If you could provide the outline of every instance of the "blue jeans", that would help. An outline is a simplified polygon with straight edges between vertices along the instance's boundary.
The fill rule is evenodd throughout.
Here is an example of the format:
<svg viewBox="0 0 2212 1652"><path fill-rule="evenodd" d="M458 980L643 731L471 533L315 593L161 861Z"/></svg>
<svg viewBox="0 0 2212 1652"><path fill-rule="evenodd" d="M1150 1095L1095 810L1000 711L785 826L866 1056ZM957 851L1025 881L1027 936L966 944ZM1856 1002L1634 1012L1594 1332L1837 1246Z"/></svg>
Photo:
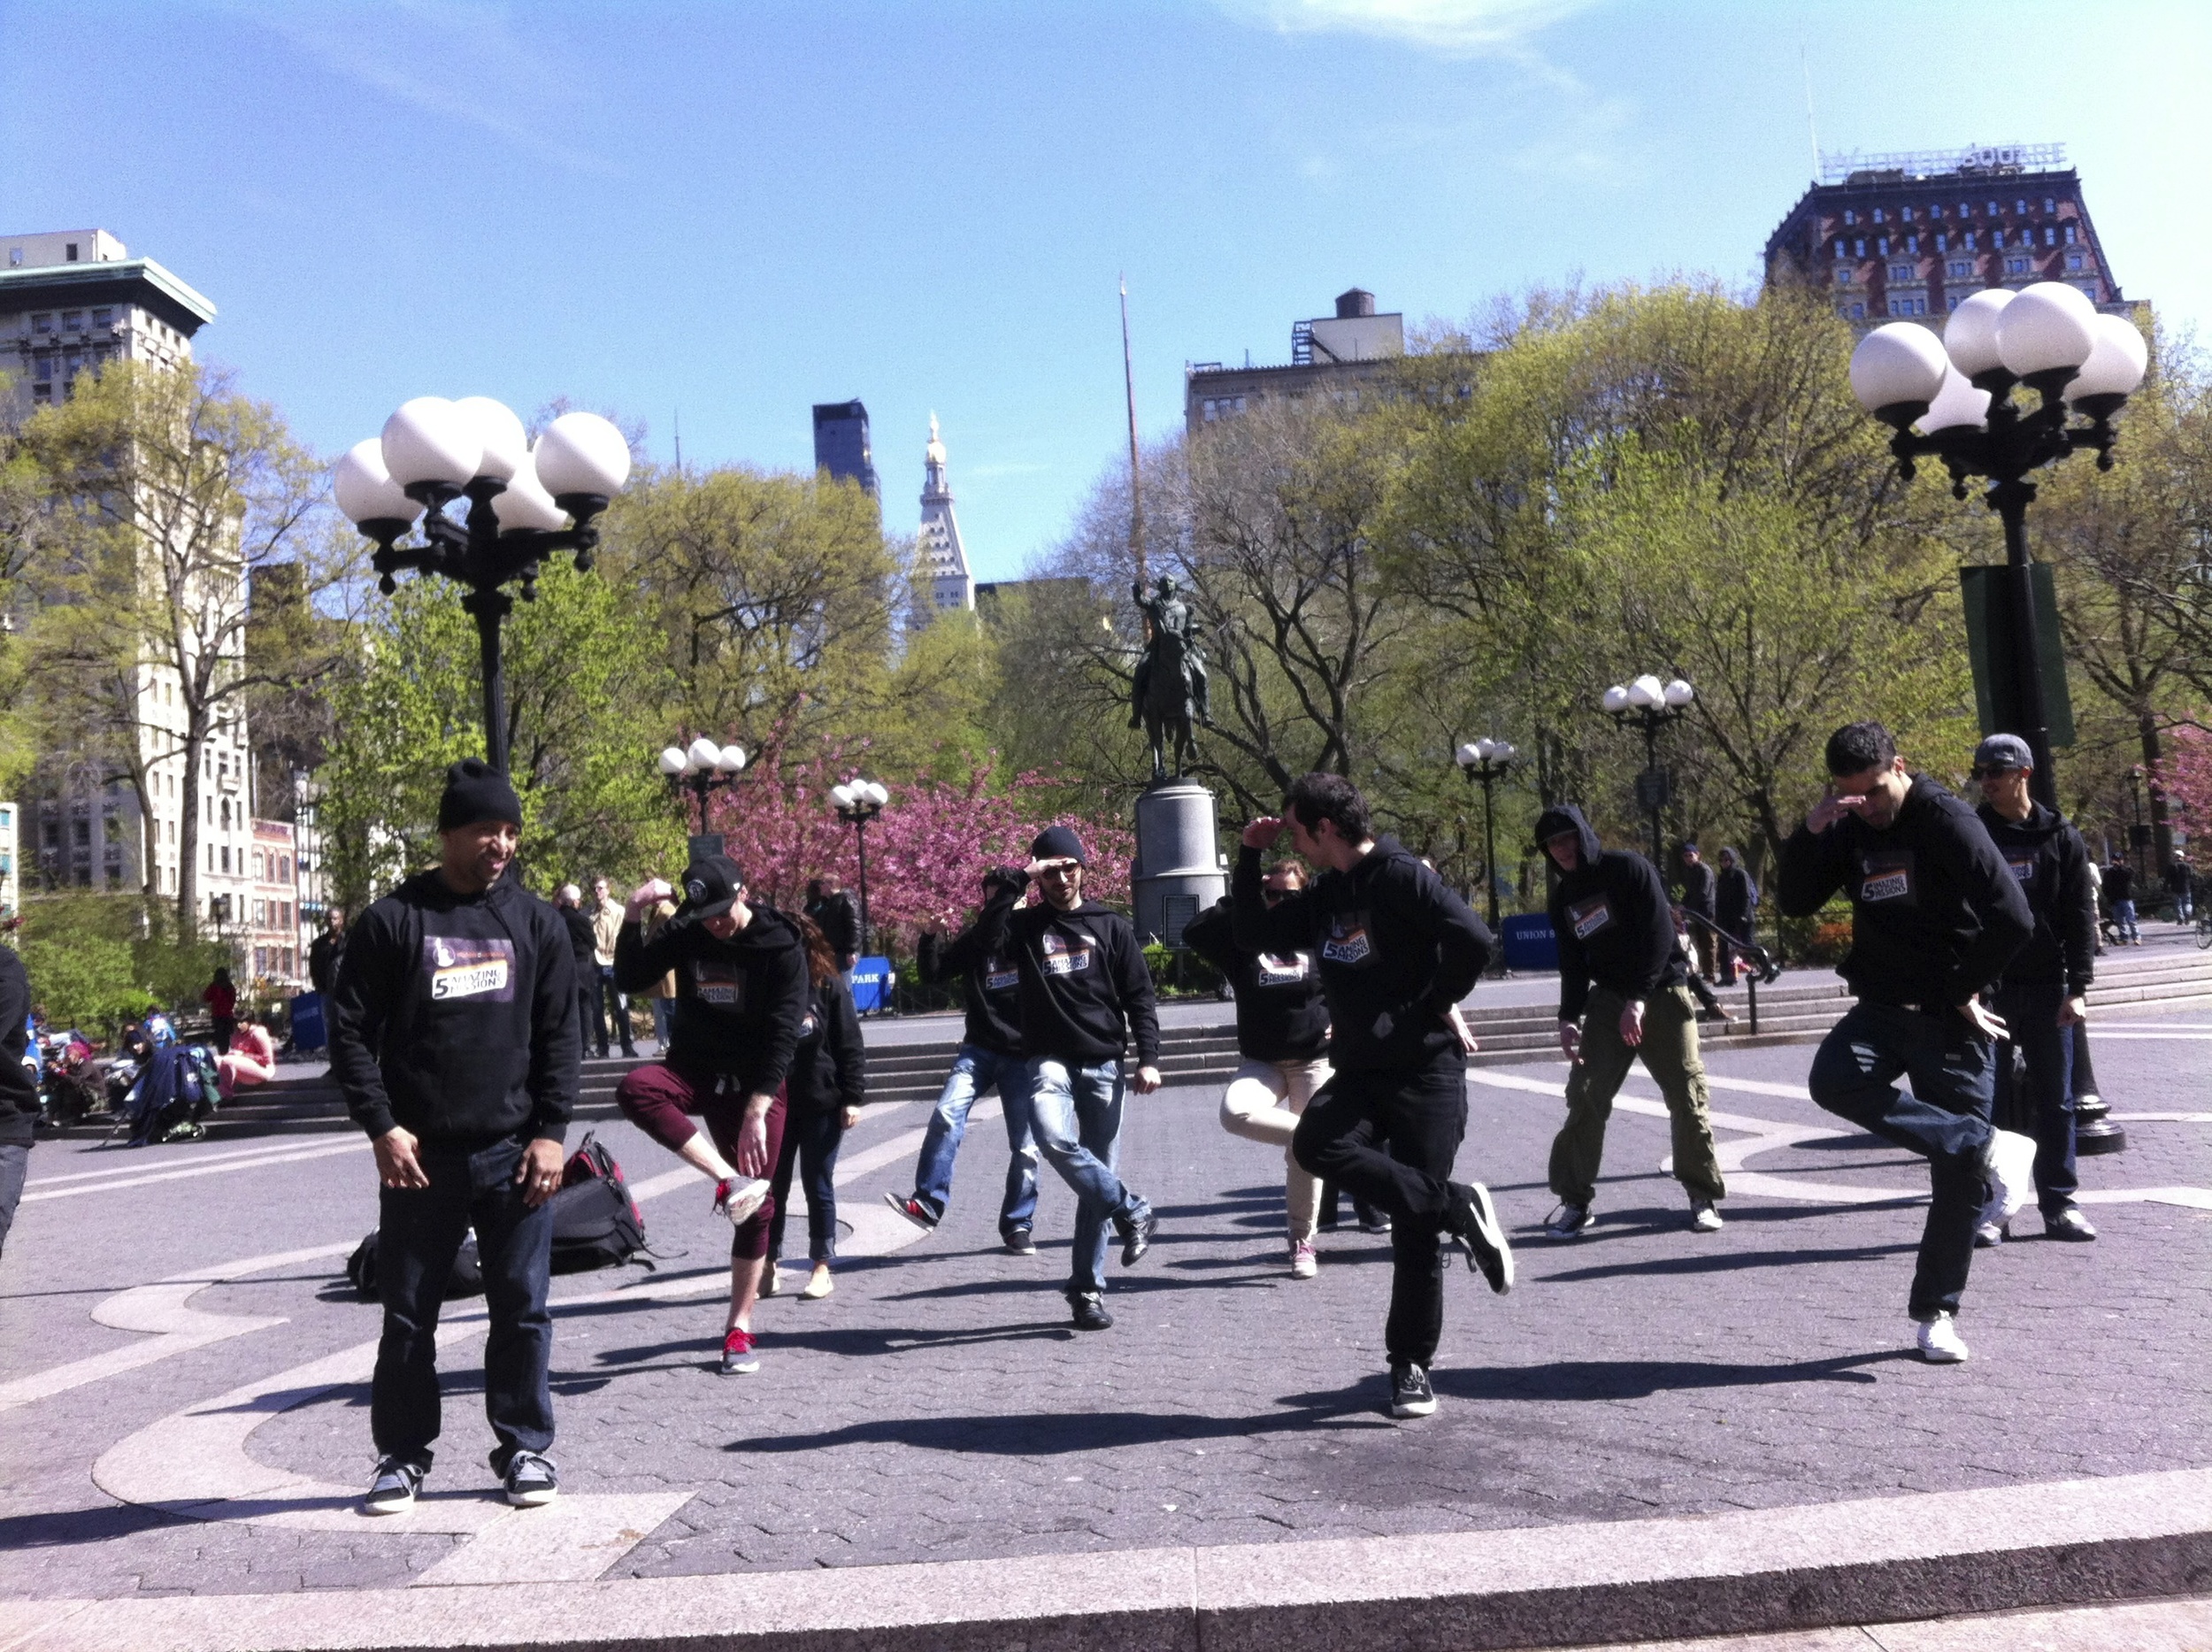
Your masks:
<svg viewBox="0 0 2212 1652"><path fill-rule="evenodd" d="M2134 941L2139 940L2136 904L2132 899L2111 902L2111 910L2115 927L2122 941Z"/></svg>
<svg viewBox="0 0 2212 1652"><path fill-rule="evenodd" d="M669 1044L673 1002L671 998L657 996L650 1000L655 1025L655 1034L661 1053L664 1057Z"/></svg>
<svg viewBox="0 0 2212 1652"><path fill-rule="evenodd" d="M949 1204L955 1160L964 1136L969 1114L976 1100L995 1087L1000 1095L1010 1149L999 1225L1002 1238L1015 1228L1032 1228L1037 1203L1037 1150L1032 1112L1033 1072L1030 1064L1019 1058L963 1042L929 1120L918 1163L914 1197L941 1220Z"/></svg>
<svg viewBox="0 0 2212 1652"><path fill-rule="evenodd" d="M1037 1148L1076 1195L1078 1202L1069 1288L1071 1293L1094 1294L1102 1291L1109 1220L1128 1218L1144 1208L1144 1202L1128 1190L1115 1173L1124 1107L1124 1079L1119 1060L1087 1066L1074 1066L1048 1057L1034 1062L1033 1118Z"/></svg>
<svg viewBox="0 0 2212 1652"><path fill-rule="evenodd" d="M1861 1001L1826 1035L1813 1061L1809 1087L1817 1106L1929 1161L1932 1197L1923 1233L1909 1304L1910 1317L1925 1323L1939 1311L1957 1312L1972 1256L1974 1233L1988 1195L1984 1164L1991 1137L1995 1073L1994 1045L1954 1009L1930 1013ZM1893 1087L1900 1074L1909 1078L1909 1095Z"/></svg>
<svg viewBox="0 0 2212 1652"><path fill-rule="evenodd" d="M2001 988L1995 997L1996 1012L2007 1024L2010 1044L2023 1057L2026 1069L2006 1126L2032 1136L2038 1144L2033 1172L2039 1209L2047 1218L2071 1205L2078 1187L2073 1093L2073 1027L2057 1026L2056 1016L2066 997L2063 986L2052 983L2016 985ZM2009 1072L2008 1061L2000 1072Z"/></svg>
<svg viewBox="0 0 2212 1652"><path fill-rule="evenodd" d="M833 1172L844 1131L842 1105L828 1110L787 1110L783 1138L772 1180L772 1215L768 1225L768 1255L772 1263L783 1255L787 1195L795 1164L807 1198L810 1262L825 1262L835 1256L836 1208Z"/></svg>
<svg viewBox="0 0 2212 1652"><path fill-rule="evenodd" d="M377 1259L384 1320L372 1384L372 1434L378 1452L429 1464L441 1428L440 1387L435 1365L437 1322L457 1252L472 1226L476 1233L490 1325L485 1354L485 1407L497 1441L500 1465L516 1448L542 1453L555 1437L549 1380L551 1329L547 1303L553 1222L550 1201L530 1210L515 1179L525 1144L509 1139L476 1150L426 1141L417 1149L429 1187L380 1189Z"/></svg>

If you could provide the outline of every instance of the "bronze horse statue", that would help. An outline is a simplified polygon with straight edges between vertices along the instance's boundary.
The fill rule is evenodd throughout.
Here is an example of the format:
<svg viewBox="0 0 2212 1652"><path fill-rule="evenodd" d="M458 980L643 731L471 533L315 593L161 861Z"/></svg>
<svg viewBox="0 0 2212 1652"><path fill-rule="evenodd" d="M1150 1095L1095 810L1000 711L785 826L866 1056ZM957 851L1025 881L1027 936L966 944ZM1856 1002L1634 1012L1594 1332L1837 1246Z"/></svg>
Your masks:
<svg viewBox="0 0 2212 1652"><path fill-rule="evenodd" d="M1171 778L1170 757L1173 761L1172 772L1179 777L1197 761L1192 711L1193 695L1185 638L1174 630L1156 630L1135 709L1146 732L1155 784Z"/></svg>

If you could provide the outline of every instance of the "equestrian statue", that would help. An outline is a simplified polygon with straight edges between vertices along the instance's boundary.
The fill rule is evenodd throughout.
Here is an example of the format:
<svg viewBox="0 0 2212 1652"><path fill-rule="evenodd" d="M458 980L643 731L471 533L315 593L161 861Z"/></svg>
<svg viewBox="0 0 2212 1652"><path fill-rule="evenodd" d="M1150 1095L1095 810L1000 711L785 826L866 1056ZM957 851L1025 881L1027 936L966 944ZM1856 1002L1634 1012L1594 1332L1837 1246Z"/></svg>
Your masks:
<svg viewBox="0 0 2212 1652"><path fill-rule="evenodd" d="M1210 682L1192 612L1179 598L1176 580L1164 574L1155 581L1154 595L1148 595L1141 580L1133 587L1136 604L1150 623L1150 640L1144 657L1138 662L1133 682L1130 727L1146 729L1156 785L1170 779L1170 757L1178 779L1196 761L1193 724L1210 729Z"/></svg>

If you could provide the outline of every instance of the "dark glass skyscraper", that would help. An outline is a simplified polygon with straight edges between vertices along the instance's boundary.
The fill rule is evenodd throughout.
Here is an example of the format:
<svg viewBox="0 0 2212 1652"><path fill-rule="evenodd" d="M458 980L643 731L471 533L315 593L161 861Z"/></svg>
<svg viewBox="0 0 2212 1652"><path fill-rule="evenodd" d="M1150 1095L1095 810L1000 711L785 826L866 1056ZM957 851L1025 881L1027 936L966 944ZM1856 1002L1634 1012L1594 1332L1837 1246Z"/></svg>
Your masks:
<svg viewBox="0 0 2212 1652"><path fill-rule="evenodd" d="M817 471L826 471L833 478L854 481L872 497L880 499L877 474L872 463L868 416L864 404L857 399L845 403L813 405L814 454Z"/></svg>

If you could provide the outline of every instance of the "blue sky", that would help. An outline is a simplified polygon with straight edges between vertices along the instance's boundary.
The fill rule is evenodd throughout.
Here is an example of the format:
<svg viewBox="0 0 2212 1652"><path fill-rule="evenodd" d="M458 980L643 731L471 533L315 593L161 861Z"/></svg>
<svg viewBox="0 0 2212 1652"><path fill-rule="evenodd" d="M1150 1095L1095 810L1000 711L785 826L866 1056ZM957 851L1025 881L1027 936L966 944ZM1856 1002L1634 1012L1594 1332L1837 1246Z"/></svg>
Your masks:
<svg viewBox="0 0 2212 1652"><path fill-rule="evenodd" d="M1762 243L1811 176L1806 73L1824 149L1916 149L2018 140L2066 142L2123 286L2191 327L2212 306L2212 232L2200 199L2211 150L2212 7L2195 5L1644 4L1568 0L1183 0L1182 4L141 4L8 0L0 6L0 233L102 226L207 293L222 312L198 343L334 455L410 395L489 393L526 411L557 394L644 420L665 458L680 417L687 461L810 465L810 403L860 396L869 405L889 526L912 530L929 413L941 419L964 531L979 577L1010 576L1066 530L1076 503L1125 439L1116 276L1130 281L1140 419L1148 436L1175 428L1187 360L1286 360L1290 325L1356 283L1413 320L1460 318L1528 285L1707 272L1747 285Z"/></svg>

